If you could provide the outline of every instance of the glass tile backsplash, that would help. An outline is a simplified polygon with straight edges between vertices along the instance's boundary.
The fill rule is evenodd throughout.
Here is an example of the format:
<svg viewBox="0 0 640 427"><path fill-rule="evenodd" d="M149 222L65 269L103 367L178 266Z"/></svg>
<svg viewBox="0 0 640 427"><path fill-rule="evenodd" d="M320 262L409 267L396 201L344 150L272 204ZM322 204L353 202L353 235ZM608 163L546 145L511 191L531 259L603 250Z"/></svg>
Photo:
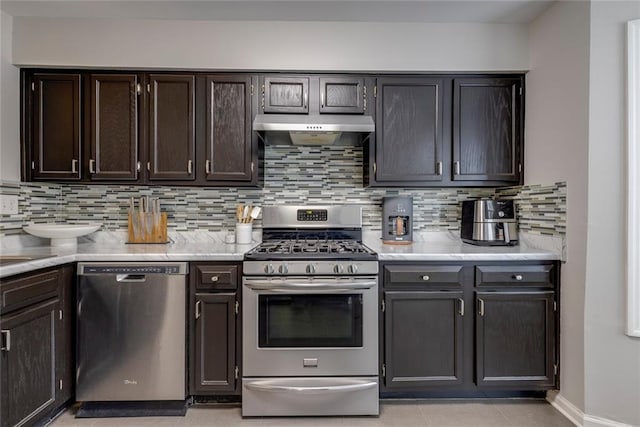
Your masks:
<svg viewBox="0 0 640 427"><path fill-rule="evenodd" d="M130 197L150 196L161 198L162 210L168 213L168 228L173 231L191 231L195 230L222 231L231 229L235 221L235 208L237 203L250 203L261 206L279 204L357 204L363 206L363 220L366 230L381 230L381 201L383 196L412 195L414 202L414 231L460 229L460 205L463 200L485 197L511 198L516 200L520 229L532 233L564 237L566 230L566 183L512 187L499 189L473 188L436 188L432 189L364 188L362 184L362 147L354 146L299 147L293 146L266 146L265 151L265 174L264 187L259 189L233 188L209 188L156 186L61 184L0 182L0 196L10 194L19 196L19 215L0 215L0 235L19 233L23 224L30 222L72 221L76 222L97 221L103 223L103 230L119 230L127 228L127 213ZM258 229L261 225L259 220L254 224Z"/></svg>

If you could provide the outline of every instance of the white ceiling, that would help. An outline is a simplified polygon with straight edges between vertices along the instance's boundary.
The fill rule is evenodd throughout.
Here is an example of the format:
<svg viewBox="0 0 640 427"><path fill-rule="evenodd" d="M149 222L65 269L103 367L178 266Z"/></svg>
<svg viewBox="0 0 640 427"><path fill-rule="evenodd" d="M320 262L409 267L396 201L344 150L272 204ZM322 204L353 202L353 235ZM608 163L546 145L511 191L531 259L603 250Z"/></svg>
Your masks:
<svg viewBox="0 0 640 427"><path fill-rule="evenodd" d="M0 0L0 10L12 16L53 17L91 17L114 18L205 20L238 21L344 21L367 22L419 22L442 23L448 22L507 23L530 23L556 0L417 0L412 1L398 0L294 0L284 1L262 0L198 0L65 0Z"/></svg>

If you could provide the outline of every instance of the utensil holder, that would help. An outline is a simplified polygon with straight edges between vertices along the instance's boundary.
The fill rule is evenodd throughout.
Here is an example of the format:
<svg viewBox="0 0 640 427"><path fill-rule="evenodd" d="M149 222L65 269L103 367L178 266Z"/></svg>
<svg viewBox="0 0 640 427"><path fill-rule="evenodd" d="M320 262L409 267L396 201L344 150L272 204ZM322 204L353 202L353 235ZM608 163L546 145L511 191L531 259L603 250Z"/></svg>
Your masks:
<svg viewBox="0 0 640 427"><path fill-rule="evenodd" d="M252 223L236 223L236 244L248 244L252 242Z"/></svg>
<svg viewBox="0 0 640 427"><path fill-rule="evenodd" d="M167 230L167 213L147 213L135 211L129 213L128 220L128 243L168 243Z"/></svg>

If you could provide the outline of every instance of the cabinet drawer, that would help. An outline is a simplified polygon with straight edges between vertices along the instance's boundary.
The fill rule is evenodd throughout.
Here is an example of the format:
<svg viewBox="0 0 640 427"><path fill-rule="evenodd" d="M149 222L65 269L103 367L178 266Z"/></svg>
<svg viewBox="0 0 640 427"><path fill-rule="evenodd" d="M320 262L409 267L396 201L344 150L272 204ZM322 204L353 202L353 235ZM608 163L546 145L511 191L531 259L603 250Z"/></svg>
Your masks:
<svg viewBox="0 0 640 427"><path fill-rule="evenodd" d="M456 287L461 286L463 267L457 265L447 266L396 265L388 265L384 267L384 285L388 287L412 285L433 286L439 286Z"/></svg>
<svg viewBox="0 0 640 427"><path fill-rule="evenodd" d="M476 266L475 273L475 280L476 286L514 286L553 287L554 276L553 264L546 264L544 265L524 265L502 266Z"/></svg>
<svg viewBox="0 0 640 427"><path fill-rule="evenodd" d="M2 313L7 313L57 296L59 292L59 270L54 270L41 273L17 277L12 279L4 280L0 289L2 301L1 300Z"/></svg>
<svg viewBox="0 0 640 427"><path fill-rule="evenodd" d="M211 290L222 289L226 290L233 289L237 289L238 275L238 266L234 265L213 265L209 266L205 265L196 266L196 289L206 289Z"/></svg>

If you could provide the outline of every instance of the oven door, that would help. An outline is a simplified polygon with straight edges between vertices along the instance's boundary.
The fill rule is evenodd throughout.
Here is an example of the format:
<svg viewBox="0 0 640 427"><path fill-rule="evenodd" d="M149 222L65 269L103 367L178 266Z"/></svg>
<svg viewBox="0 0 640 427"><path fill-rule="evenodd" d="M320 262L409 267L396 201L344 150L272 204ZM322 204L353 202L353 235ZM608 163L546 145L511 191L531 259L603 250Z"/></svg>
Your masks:
<svg viewBox="0 0 640 427"><path fill-rule="evenodd" d="M284 278L244 277L243 282L243 377L303 376L378 375L378 346L377 277L342 278L326 277L288 277Z"/></svg>

